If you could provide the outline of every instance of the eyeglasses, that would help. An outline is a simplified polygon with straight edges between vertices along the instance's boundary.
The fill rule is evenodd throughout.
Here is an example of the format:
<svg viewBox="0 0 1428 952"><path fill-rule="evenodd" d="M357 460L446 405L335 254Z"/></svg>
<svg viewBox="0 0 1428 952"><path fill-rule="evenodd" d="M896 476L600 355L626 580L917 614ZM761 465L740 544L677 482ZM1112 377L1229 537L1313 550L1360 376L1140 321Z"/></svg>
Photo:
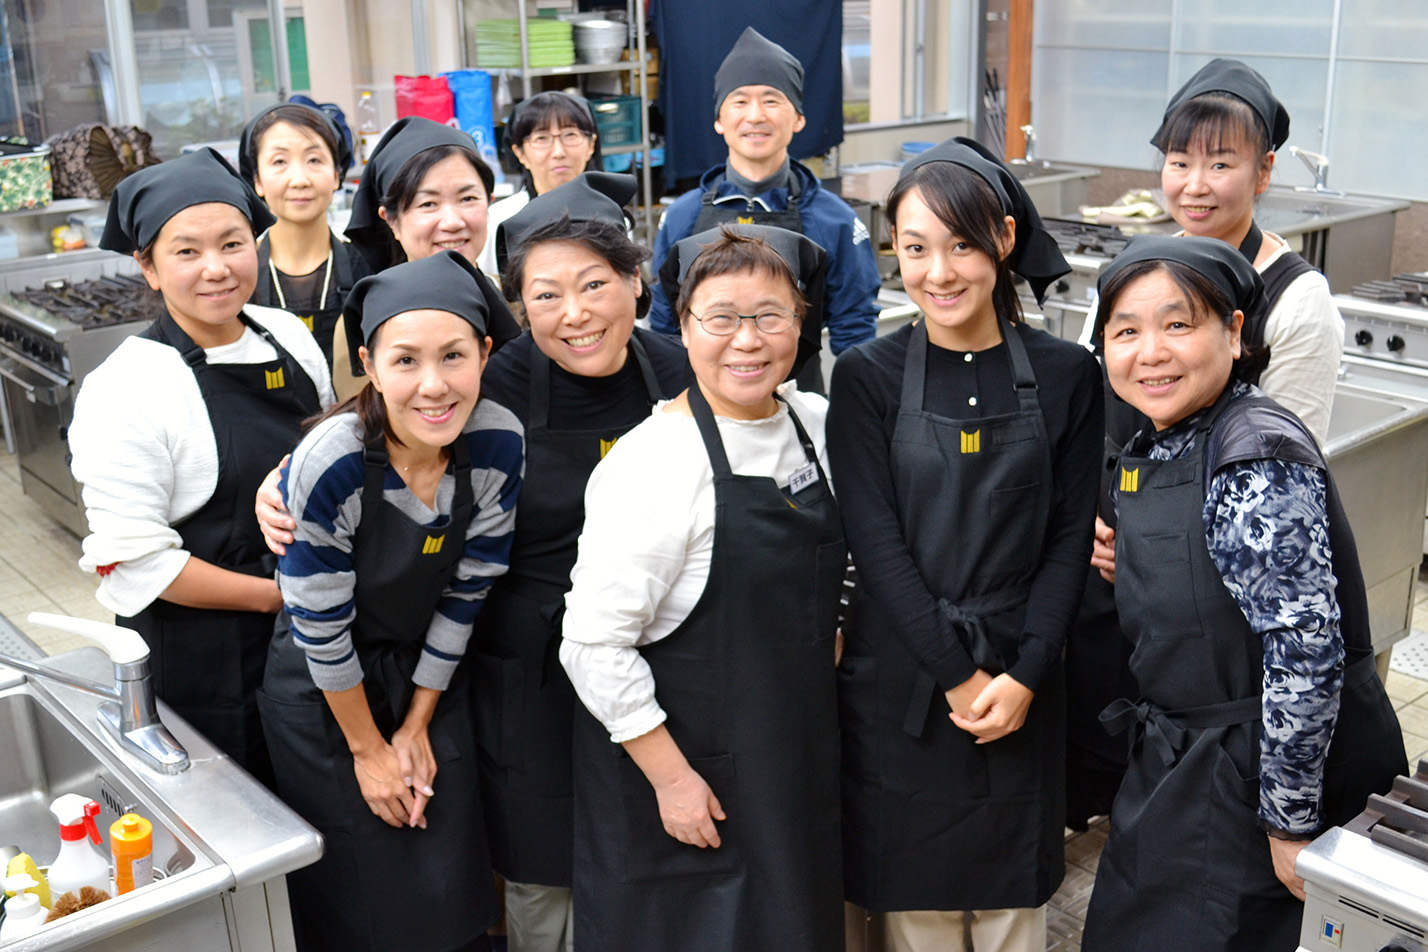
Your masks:
<svg viewBox="0 0 1428 952"><path fill-rule="evenodd" d="M538 151L545 151L553 147L556 138L567 148L575 148L584 144L590 138L587 133L579 130L572 129L561 132L557 138L545 133L539 133L528 136L525 140L524 144L527 149Z"/></svg>
<svg viewBox="0 0 1428 952"><path fill-rule="evenodd" d="M708 312L695 318L708 333L717 336L731 336L736 333L744 320L752 321L758 331L770 334L785 333L793 327L796 319L795 312L783 309L769 308L756 315L741 315L734 312L721 310Z"/></svg>

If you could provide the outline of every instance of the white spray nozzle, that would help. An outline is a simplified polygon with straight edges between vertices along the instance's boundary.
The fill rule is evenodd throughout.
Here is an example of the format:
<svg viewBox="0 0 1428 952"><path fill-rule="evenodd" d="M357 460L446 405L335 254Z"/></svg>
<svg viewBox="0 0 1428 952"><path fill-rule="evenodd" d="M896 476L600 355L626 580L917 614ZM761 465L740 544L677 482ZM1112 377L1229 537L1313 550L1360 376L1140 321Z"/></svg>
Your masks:
<svg viewBox="0 0 1428 952"><path fill-rule="evenodd" d="M28 615L30 623L87 637L99 643L115 664L128 664L145 660L149 654L148 645L138 633L132 629L95 621L50 613L33 612Z"/></svg>

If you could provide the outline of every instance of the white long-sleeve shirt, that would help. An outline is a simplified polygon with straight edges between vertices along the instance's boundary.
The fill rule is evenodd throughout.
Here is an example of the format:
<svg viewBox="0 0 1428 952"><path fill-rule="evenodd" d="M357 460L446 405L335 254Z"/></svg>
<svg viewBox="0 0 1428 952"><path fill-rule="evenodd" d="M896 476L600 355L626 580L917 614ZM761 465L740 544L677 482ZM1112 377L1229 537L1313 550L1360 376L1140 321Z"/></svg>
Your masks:
<svg viewBox="0 0 1428 952"><path fill-rule="evenodd" d="M1267 317L1264 330L1264 343L1270 348L1270 360L1257 385L1269 396L1301 419L1321 446L1326 442L1337 373L1343 351L1344 322L1332 299L1327 281L1321 272L1313 271L1299 276L1287 286ZM1283 238L1266 231L1265 235L1281 244L1255 271L1262 274L1284 255L1293 253ZM1079 342L1089 347L1099 302L1093 295L1090 305L1090 315L1082 329Z"/></svg>
<svg viewBox="0 0 1428 952"><path fill-rule="evenodd" d="M73 475L81 485L90 533L84 540L80 565L86 572L113 565L101 578L97 596L101 604L123 617L142 611L173 582L190 557L175 526L200 509L212 496L218 480L218 453L212 426L195 376L175 347L135 336L126 340L97 368L86 377L77 397L69 436ZM334 401L328 366L313 336L298 318L283 310L247 305L243 310L294 356L312 380L324 408ZM260 363L277 358L276 350L250 327L234 343L204 350L210 364Z"/></svg>
<svg viewBox="0 0 1428 952"><path fill-rule="evenodd" d="M560 658L582 702L619 743L643 735L665 721L665 713L656 701L654 676L638 648L664 639L687 618L706 587L713 553L715 513L713 471L694 419L680 412L664 413L660 404L650 418L625 435L593 471L585 495L586 517L566 604ZM733 473L770 477L783 486L807 460L786 409L781 403L775 416L752 422L715 417ZM824 472L828 472L824 434L827 400L788 386L782 391L814 444Z"/></svg>

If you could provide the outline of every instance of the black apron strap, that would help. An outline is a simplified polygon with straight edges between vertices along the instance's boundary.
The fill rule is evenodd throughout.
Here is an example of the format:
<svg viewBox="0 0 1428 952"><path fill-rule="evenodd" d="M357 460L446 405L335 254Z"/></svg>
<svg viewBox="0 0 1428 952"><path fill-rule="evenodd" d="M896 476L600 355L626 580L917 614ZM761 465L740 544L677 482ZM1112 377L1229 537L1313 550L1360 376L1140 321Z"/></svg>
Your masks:
<svg viewBox="0 0 1428 952"><path fill-rule="evenodd" d="M270 269L271 257L271 248L268 232L264 232L257 240L258 264L257 282L250 298L251 302L263 305L272 300L273 294Z"/></svg>
<svg viewBox="0 0 1428 952"><path fill-rule="evenodd" d="M998 320L1002 336L1007 346L1014 385L1018 397L1019 407L1021 411L1040 412L1038 397L1038 386L1024 345L1019 334L1006 318L999 315Z"/></svg>
<svg viewBox="0 0 1428 952"><path fill-rule="evenodd" d="M901 390L900 405L903 409L921 413L924 401L928 339L926 325L927 319L924 315L914 326L909 337Z"/></svg>
<svg viewBox="0 0 1428 952"><path fill-rule="evenodd" d="M1253 267L1263 244L1263 233L1257 224L1252 219L1249 230L1238 249Z"/></svg>
<svg viewBox="0 0 1428 952"><path fill-rule="evenodd" d="M716 481L729 477L732 473L712 409L696 381L687 391L691 412L698 426L709 457Z"/></svg>
<svg viewBox="0 0 1428 952"><path fill-rule="evenodd" d="M631 354L634 358L640 371L651 408L662 399L663 390L647 353L637 336L632 333L627 345Z"/></svg>

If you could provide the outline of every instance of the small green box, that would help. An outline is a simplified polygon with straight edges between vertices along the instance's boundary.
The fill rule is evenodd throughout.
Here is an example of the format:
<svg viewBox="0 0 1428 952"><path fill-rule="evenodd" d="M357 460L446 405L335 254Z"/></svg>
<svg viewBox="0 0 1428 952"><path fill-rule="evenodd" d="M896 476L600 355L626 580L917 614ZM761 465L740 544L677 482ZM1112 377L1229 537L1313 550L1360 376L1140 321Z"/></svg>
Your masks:
<svg viewBox="0 0 1428 952"><path fill-rule="evenodd" d="M0 213L48 206L52 201L51 148L47 145L41 145L22 151L0 151Z"/></svg>

